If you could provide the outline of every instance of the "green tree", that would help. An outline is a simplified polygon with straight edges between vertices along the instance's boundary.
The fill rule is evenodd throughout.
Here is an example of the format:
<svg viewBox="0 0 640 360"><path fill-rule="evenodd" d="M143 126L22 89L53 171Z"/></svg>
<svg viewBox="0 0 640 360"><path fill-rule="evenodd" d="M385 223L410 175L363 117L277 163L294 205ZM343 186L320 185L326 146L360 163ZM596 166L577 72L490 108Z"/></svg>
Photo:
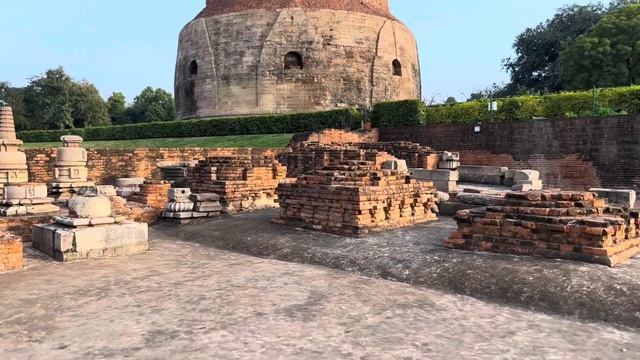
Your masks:
<svg viewBox="0 0 640 360"><path fill-rule="evenodd" d="M87 82L82 82L78 83L73 83L71 91L71 114L73 121L73 126L77 128L96 126L103 126L110 125L111 121L106 104L100 95L97 89L94 85Z"/></svg>
<svg viewBox="0 0 640 360"><path fill-rule="evenodd" d="M445 102L445 104L454 104L458 103L458 102L455 97L448 97Z"/></svg>
<svg viewBox="0 0 640 360"><path fill-rule="evenodd" d="M127 123L126 112L126 99L124 94L120 92L115 92L107 99L107 107L110 119L113 124L119 125Z"/></svg>
<svg viewBox="0 0 640 360"><path fill-rule="evenodd" d="M105 125L110 123L106 106L95 86L87 82L75 82L70 76L66 74L63 68L49 69L44 75L32 78L24 91L24 113L30 129L46 129L50 130L80 127Z"/></svg>
<svg viewBox="0 0 640 360"><path fill-rule="evenodd" d="M29 120L31 129L45 129L49 130L69 128L73 128L73 119L71 115L72 110L71 103L71 93L73 85L73 81L64 71L62 67L49 70L42 76L32 78L26 88L24 97L25 115Z"/></svg>
<svg viewBox="0 0 640 360"><path fill-rule="evenodd" d="M137 123L163 121L170 121L175 119L175 106L173 96L165 90L159 88L154 90L152 87L146 87L141 93L141 94L135 97L132 105L127 110L127 116L130 122Z"/></svg>
<svg viewBox="0 0 640 360"><path fill-rule="evenodd" d="M586 33L595 27L605 14L606 10L602 4L590 5L572 5L561 8L553 18L533 28L528 28L516 38L513 47L517 56L513 58L508 58L503 61L503 65L510 75L511 81L505 88L507 95L514 95L518 93L535 92L556 92L565 89L561 78L558 61L564 45L570 44L581 35Z"/></svg>
<svg viewBox="0 0 640 360"><path fill-rule="evenodd" d="M569 89L582 89L594 86L603 87L608 87L639 84L640 78L640 4L633 4L617 8L602 19L592 31L580 37L562 52L560 60L562 78Z"/></svg>

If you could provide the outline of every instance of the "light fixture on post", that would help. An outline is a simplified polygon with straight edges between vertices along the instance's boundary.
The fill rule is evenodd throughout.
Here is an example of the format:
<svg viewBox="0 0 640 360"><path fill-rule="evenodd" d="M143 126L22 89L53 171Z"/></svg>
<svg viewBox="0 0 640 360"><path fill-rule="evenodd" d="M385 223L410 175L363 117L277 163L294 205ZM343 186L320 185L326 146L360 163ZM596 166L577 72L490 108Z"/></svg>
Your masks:
<svg viewBox="0 0 640 360"><path fill-rule="evenodd" d="M477 134L481 134L482 132L482 124L483 123L479 122L475 124L474 129L474 133Z"/></svg>

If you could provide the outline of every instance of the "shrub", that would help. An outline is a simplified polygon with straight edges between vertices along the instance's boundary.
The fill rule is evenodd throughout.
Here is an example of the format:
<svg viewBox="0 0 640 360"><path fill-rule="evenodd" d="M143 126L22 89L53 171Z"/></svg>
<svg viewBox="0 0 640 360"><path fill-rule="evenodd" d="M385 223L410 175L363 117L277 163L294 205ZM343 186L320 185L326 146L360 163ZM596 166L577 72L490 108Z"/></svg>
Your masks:
<svg viewBox="0 0 640 360"><path fill-rule="evenodd" d="M423 101L419 100L406 100L404 101L377 103L373 108L370 114L370 119L374 127L391 127L414 126L424 125L425 114L427 107Z"/></svg>
<svg viewBox="0 0 640 360"><path fill-rule="evenodd" d="M489 100L476 100L463 103L427 106L422 101L416 100L380 103L374 106L371 116L374 127L393 127L416 126L443 123L474 123L480 121L504 121L523 120L537 118L568 118L598 116L609 116L640 113L640 86L600 89L596 91L596 114L593 113L593 91L572 92L544 95L531 95L497 99L498 105L498 111L492 114L488 110Z"/></svg>
<svg viewBox="0 0 640 360"><path fill-rule="evenodd" d="M319 112L276 115L256 116L163 122L156 122L104 127L94 127L79 129L52 131L28 131L18 133L18 137L25 142L29 143L40 142L57 142L62 135L72 134L81 136L88 141L149 139L154 138L174 138L260 134L290 133L321 130L331 128L358 127L362 120L362 113L353 108Z"/></svg>

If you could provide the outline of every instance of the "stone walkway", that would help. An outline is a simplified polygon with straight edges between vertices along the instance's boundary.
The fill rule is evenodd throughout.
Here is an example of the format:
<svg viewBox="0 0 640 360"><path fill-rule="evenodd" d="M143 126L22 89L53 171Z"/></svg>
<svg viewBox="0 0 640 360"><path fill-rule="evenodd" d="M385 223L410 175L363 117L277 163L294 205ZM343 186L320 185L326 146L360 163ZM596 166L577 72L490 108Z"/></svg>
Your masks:
<svg viewBox="0 0 640 360"><path fill-rule="evenodd" d="M503 358L559 359L576 358L637 358L640 353L640 333L629 330L616 329L600 324L589 324L485 303L467 297L445 294L400 283L371 279L348 273L312 266L258 259L168 238L154 230L150 253L131 257L67 264L55 263L28 250L27 269L0 275L0 359L77 359L114 357L161 358L273 359L278 358L330 359L345 358L454 358L458 359Z"/></svg>
<svg viewBox="0 0 640 360"><path fill-rule="evenodd" d="M559 315L577 316L586 321L599 321L640 328L640 257L613 269L600 265L540 258L450 250L444 247L444 241L457 227L451 218L444 217L438 222L379 233L360 239L350 238L276 225L269 222L274 211L265 211L257 213L237 215L223 220L208 220L180 227L169 225L154 226L154 231L159 234L254 256L306 264L320 265L336 269L355 272L371 277L400 281L433 289Z"/></svg>

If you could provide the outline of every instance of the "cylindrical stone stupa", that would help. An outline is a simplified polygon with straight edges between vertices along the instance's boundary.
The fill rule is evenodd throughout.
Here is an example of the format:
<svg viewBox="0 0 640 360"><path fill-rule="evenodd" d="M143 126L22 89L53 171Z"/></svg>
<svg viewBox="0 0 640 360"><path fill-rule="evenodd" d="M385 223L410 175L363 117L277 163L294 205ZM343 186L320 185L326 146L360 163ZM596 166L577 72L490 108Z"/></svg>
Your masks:
<svg viewBox="0 0 640 360"><path fill-rule="evenodd" d="M11 107L0 107L0 185L4 185L10 183L24 183L28 182L28 171L26 155L18 149L24 143L16 138L15 126Z"/></svg>
<svg viewBox="0 0 640 360"><path fill-rule="evenodd" d="M390 13L388 0L207 0L206 8L182 30L180 35L175 77L175 91L178 119L239 115L318 111L351 106L369 108L377 102L421 98L421 74L416 41L411 31Z"/></svg>
<svg viewBox="0 0 640 360"><path fill-rule="evenodd" d="M54 166L54 181L49 184L49 191L51 195L59 201L66 201L81 188L95 186L95 182L88 182L88 172L87 163L88 159L86 149L81 147L83 140L81 136L68 135L60 137L64 146L56 149L56 162Z"/></svg>
<svg viewBox="0 0 640 360"><path fill-rule="evenodd" d="M2 188L2 195L0 199L0 216L10 216L29 215L58 212L60 208L51 204L54 200L47 197L47 184L29 183L27 162L26 155L18 149L23 142L16 138L15 126L11 107L0 107L0 184Z"/></svg>

